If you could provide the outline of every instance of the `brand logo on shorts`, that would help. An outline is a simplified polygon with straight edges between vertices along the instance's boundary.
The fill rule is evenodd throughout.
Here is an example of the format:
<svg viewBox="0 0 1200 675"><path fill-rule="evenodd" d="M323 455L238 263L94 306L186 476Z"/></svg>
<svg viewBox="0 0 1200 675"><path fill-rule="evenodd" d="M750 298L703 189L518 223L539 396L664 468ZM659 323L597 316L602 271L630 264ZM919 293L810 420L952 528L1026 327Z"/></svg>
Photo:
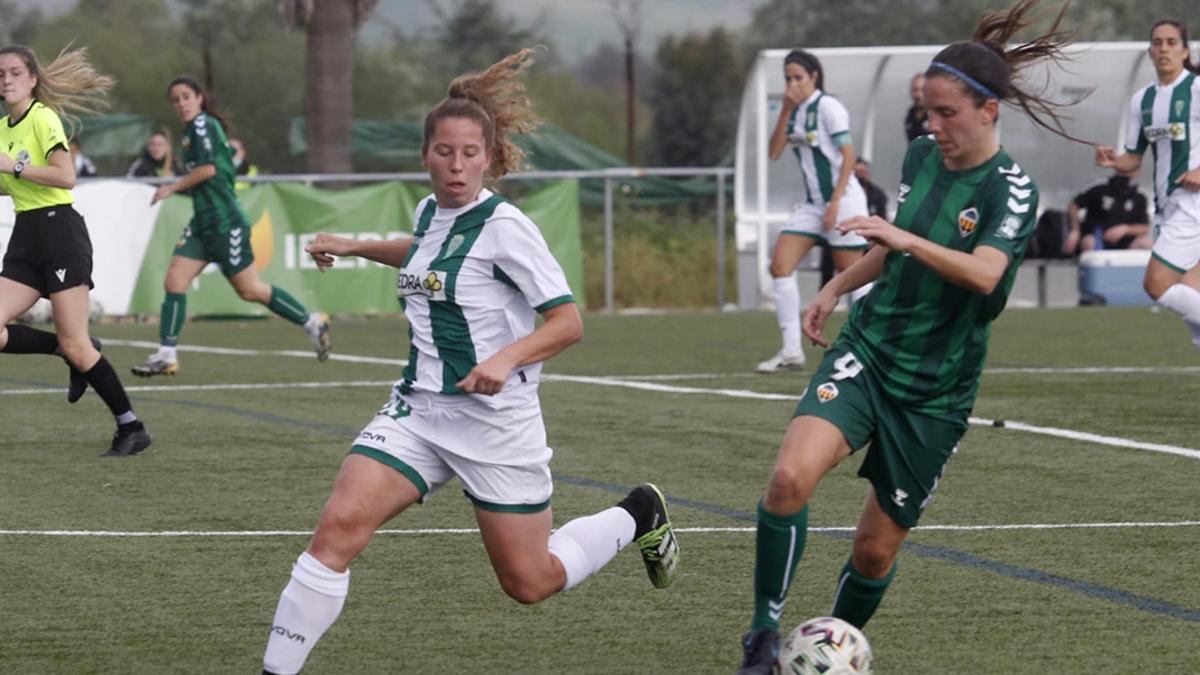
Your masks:
<svg viewBox="0 0 1200 675"><path fill-rule="evenodd" d="M906 505L906 501L909 495L904 489L896 488L891 498L894 503L899 507L903 507Z"/></svg>
<svg viewBox="0 0 1200 675"><path fill-rule="evenodd" d="M960 212L957 220L960 236L965 238L970 235L975 231L979 217L979 212L975 207L971 207Z"/></svg>
<svg viewBox="0 0 1200 675"><path fill-rule="evenodd" d="M360 434L360 438L381 443L387 443L387 437L383 435L367 431L362 431Z"/></svg>
<svg viewBox="0 0 1200 675"><path fill-rule="evenodd" d="M67 270L66 268L55 269L54 272L60 283L64 283Z"/></svg>
<svg viewBox="0 0 1200 675"><path fill-rule="evenodd" d="M818 386L817 391L817 396L820 402L823 403L834 400L839 395L839 391L835 383L827 382Z"/></svg>

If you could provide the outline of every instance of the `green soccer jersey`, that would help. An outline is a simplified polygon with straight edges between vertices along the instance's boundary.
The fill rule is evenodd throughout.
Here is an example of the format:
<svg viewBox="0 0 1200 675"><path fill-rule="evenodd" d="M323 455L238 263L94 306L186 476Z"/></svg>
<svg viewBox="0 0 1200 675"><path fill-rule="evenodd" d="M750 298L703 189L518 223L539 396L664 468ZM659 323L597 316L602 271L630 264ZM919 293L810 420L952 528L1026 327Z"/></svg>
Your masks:
<svg viewBox="0 0 1200 675"><path fill-rule="evenodd" d="M232 152L219 121L208 114L202 113L186 125L182 141L185 170L189 172L199 166L210 164L216 167L216 175L186 191L192 198L196 224L201 227L211 227L227 229L248 224L248 220L244 214L237 199L234 185L236 173L232 160Z"/></svg>
<svg viewBox="0 0 1200 675"><path fill-rule="evenodd" d="M986 296L950 283L911 255L889 252L883 272L869 295L856 304L839 339L882 381L887 396L912 409L932 413L969 410L973 405L985 359L990 323L1004 308L1037 218L1038 191L1031 178L1002 149L980 166L957 172L945 168L942 153L932 138L919 138L912 143L904 161L896 225L942 246L971 254L978 246L989 246L1006 254L1010 264L994 291Z"/></svg>

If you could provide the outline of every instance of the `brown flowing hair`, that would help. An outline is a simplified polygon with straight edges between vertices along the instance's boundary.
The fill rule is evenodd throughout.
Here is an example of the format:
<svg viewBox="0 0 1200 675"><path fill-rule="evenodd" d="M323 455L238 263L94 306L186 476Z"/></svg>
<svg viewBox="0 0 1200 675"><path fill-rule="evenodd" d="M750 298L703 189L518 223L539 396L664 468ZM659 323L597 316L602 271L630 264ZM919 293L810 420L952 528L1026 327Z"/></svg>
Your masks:
<svg viewBox="0 0 1200 675"><path fill-rule="evenodd" d="M1036 124L1053 133L1077 142L1091 143L1068 134L1063 125L1060 109L1080 102L1089 92L1068 102L1053 101L1024 87L1024 73L1031 66L1046 60L1061 62L1070 60L1063 50L1072 43L1073 32L1060 28L1070 2L1064 3L1048 29L1042 35L1011 48L1007 45L1017 32L1031 25L1042 17L1032 13L1041 0L1020 0L1007 10L986 12L980 19L971 41L955 42L938 53L933 62L950 66L967 75L995 95L999 100L1019 108ZM980 107L989 97L969 82L963 81L964 88ZM957 77L953 73L932 64L925 72L926 77Z"/></svg>
<svg viewBox="0 0 1200 675"><path fill-rule="evenodd" d="M468 118L481 124L490 159L487 176L498 178L522 168L526 154L510 139L511 135L533 132L543 121L535 112L520 76L533 62L533 53L545 48L540 46L525 48L500 60L482 72L462 75L451 81L446 97L426 114L421 152L425 156L438 121L448 118Z"/></svg>
<svg viewBox="0 0 1200 675"><path fill-rule="evenodd" d="M106 96L116 82L114 78L100 73L94 68L88 59L86 47L72 49L70 45L64 48L52 62L44 67L40 66L35 53L30 47L23 45L11 45L0 49L0 54L14 54L20 57L31 75L38 79L31 96L52 110L67 123L68 135L74 135L81 125L76 114L91 115L100 113L111 105Z"/></svg>

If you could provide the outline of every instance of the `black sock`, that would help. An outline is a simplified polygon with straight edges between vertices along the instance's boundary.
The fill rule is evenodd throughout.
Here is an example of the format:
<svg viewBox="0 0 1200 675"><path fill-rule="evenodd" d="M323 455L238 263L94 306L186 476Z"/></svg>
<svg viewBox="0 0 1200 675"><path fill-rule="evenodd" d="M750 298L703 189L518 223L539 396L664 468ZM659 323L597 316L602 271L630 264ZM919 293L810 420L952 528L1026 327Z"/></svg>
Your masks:
<svg viewBox="0 0 1200 675"><path fill-rule="evenodd" d="M53 333L36 329L20 324L8 324L7 328L8 336L7 343L1 351L14 354L54 354L59 345L57 336Z"/></svg>
<svg viewBox="0 0 1200 675"><path fill-rule="evenodd" d="M97 394L101 397L115 417L131 411L132 407L125 391L115 371L105 357L101 356L99 360L91 369L84 373L85 378Z"/></svg>
<svg viewBox="0 0 1200 675"><path fill-rule="evenodd" d="M627 511L635 521L635 539L649 531L654 511L654 501L648 490L639 487L630 492L626 497L619 502L617 506Z"/></svg>

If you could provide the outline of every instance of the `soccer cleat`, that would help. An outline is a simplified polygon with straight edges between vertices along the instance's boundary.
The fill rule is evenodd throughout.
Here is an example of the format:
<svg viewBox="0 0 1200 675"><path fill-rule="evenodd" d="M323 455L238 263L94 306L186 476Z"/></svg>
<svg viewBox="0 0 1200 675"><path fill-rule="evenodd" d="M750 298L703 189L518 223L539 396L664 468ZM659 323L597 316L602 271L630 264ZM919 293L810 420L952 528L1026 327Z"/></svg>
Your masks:
<svg viewBox="0 0 1200 675"><path fill-rule="evenodd" d="M142 377L152 377L158 375L166 375L173 376L178 375L180 368L177 361L168 361L160 357L156 354L153 354L142 364L132 367L132 373L137 376Z"/></svg>
<svg viewBox="0 0 1200 675"><path fill-rule="evenodd" d="M316 354L319 361L323 362L327 360L332 349L328 314L323 313L319 313L313 315L305 325L305 328L316 350Z"/></svg>
<svg viewBox="0 0 1200 675"><path fill-rule="evenodd" d="M639 548L652 585L657 588L667 588L675 580L679 555L679 547L668 515L665 498L657 487L649 482L634 489L644 493L653 502L653 513L649 522L649 529L633 541Z"/></svg>
<svg viewBox="0 0 1200 675"><path fill-rule="evenodd" d="M143 423L135 422L128 428L122 429L120 426L114 434L112 444L109 450L99 456L131 456L145 449L151 445L152 439Z"/></svg>
<svg viewBox="0 0 1200 675"><path fill-rule="evenodd" d="M803 368L806 363L806 358L803 352L789 353L782 350L768 359L759 363L755 369L757 373L767 374L779 372L788 369L794 369Z"/></svg>
<svg viewBox="0 0 1200 675"><path fill-rule="evenodd" d="M69 368L69 385L67 398L68 402L73 404L79 400L87 390L88 383L83 373L74 367L63 355L60 348L55 350L55 354L63 358ZM90 340L93 346L97 351L101 351L102 347L101 343L96 337L91 337Z"/></svg>
<svg viewBox="0 0 1200 675"><path fill-rule="evenodd" d="M767 629L757 629L749 632L742 636L743 658L736 675L771 675L777 672L777 665L780 643L780 637L778 631Z"/></svg>

